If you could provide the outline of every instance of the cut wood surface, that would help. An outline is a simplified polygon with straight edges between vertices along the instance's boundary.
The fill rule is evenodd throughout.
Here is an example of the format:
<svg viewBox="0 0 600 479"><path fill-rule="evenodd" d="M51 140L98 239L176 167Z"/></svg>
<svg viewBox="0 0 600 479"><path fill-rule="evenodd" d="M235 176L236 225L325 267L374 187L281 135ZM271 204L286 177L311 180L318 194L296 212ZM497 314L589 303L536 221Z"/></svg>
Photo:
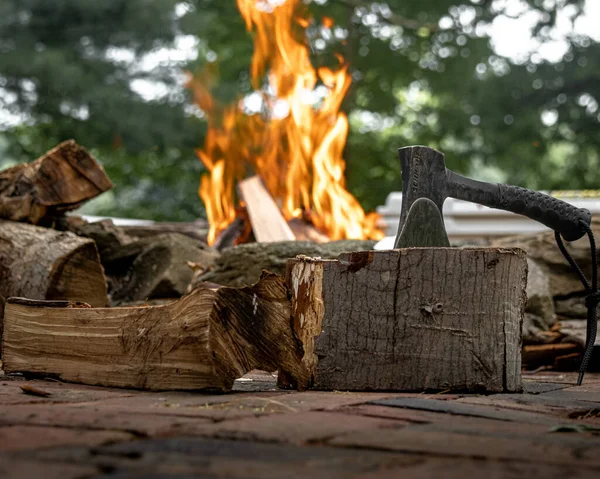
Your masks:
<svg viewBox="0 0 600 479"><path fill-rule="evenodd" d="M84 301L98 307L107 305L107 286L103 270L95 243L91 240L68 232L60 232L50 229L17 222L0 221L0 292L5 298L20 296L32 299L59 299Z"/></svg>
<svg viewBox="0 0 600 479"><path fill-rule="evenodd" d="M283 277L266 273L255 286L246 288L207 287L199 289L175 302L161 306L113 308L90 308L80 304L65 302L35 302L13 298L6 303L3 345L3 367L6 372L20 372L54 376L63 380L94 385L162 390L190 390L229 391L235 379L254 369L273 371L279 368L302 384L307 382L307 372L300 360L300 348L290 325L290 305Z"/></svg>
<svg viewBox="0 0 600 479"><path fill-rule="evenodd" d="M77 208L84 202L110 189L112 185L104 170L87 151L73 140L69 140L60 144L33 162L18 165L0 172L0 218L36 224L42 223L46 216Z"/></svg>
<svg viewBox="0 0 600 479"><path fill-rule="evenodd" d="M241 181L238 185L241 197L245 203L251 222L253 231L257 242L267 242L290 241L296 239L293 233L275 202L258 176L254 176Z"/></svg>
<svg viewBox="0 0 600 479"><path fill-rule="evenodd" d="M342 254L337 261L302 257L288 261L287 282L291 291L294 328L304 348L304 363L312 376L309 385L319 389L338 390L412 390L521 391L521 328L526 297L527 265L524 252L517 249L479 248L469 249L447 248L411 248L387 251L368 251ZM296 385L282 374L279 381L282 386Z"/></svg>

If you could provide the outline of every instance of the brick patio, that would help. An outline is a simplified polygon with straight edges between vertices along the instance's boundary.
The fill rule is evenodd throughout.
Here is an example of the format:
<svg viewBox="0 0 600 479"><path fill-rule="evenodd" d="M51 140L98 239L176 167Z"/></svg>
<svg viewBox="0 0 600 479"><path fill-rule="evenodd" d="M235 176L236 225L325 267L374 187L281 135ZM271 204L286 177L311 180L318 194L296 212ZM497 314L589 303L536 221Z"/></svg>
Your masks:
<svg viewBox="0 0 600 479"><path fill-rule="evenodd" d="M59 479L98 477L115 478L316 478L479 477L542 477L547 478L600 477L600 374L588 374L582 387L574 386L576 374L542 373L525 377L526 393L488 396L437 394L355 393L308 391L302 393L277 390L273 375L257 372L237 382L235 392L224 395L164 392L154 393L68 384L51 380L27 380L0 374L0 477ZM24 384L51 394L46 398L23 393Z"/></svg>

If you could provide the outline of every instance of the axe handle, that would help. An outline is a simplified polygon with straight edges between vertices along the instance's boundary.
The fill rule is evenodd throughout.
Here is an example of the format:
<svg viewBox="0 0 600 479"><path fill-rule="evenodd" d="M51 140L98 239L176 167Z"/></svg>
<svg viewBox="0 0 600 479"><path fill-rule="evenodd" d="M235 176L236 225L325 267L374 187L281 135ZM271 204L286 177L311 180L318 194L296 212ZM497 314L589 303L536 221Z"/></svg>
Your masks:
<svg viewBox="0 0 600 479"><path fill-rule="evenodd" d="M449 196L481 204L490 207L509 211L526 216L545 225L561 234L566 241L574 241L584 236L586 230L581 225L581 221L589 225L591 221L591 213L586 209L578 208L566 202L542 193L528 189L511 185L486 183L466 178L447 170L450 187Z"/></svg>

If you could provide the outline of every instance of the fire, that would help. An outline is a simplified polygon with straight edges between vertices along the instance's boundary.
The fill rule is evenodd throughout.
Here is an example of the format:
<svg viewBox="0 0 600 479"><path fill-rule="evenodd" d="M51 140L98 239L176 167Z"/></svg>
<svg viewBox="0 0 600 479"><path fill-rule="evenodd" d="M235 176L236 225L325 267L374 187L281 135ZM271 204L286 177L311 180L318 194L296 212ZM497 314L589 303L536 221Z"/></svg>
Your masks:
<svg viewBox="0 0 600 479"><path fill-rule="evenodd" d="M384 235L376 226L378 216L373 213L367 215L358 202L345 188L343 149L348 135L348 118L339 108L352 82L343 56L338 56L339 66L335 69L323 67L315 69L311 63L305 31L312 21L305 6L298 0L236 0L248 30L254 33L254 52L251 65L251 78L255 98L261 98L261 112L248 112L247 98L225 108L218 106L210 94L211 82L216 73L208 70L188 82L198 105L207 115L209 126L203 149L196 152L208 171L201 179L199 194L205 205L210 226L209 243L213 243L217 237L236 217L236 199L235 190L237 182L251 174L258 174L275 200L280 204L283 215L288 220L309 213L313 225L332 239L379 239ZM333 24L330 18L324 18L323 25L329 29Z"/></svg>

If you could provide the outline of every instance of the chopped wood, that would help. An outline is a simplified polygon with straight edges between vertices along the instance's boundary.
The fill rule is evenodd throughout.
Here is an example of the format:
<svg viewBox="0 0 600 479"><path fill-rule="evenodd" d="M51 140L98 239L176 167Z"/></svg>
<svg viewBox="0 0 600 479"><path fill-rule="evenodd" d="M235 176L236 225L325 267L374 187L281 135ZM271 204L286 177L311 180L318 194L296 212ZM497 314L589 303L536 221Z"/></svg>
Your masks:
<svg viewBox="0 0 600 479"><path fill-rule="evenodd" d="M273 371L278 368L301 384L307 383L307 371L300 361L301 349L290 325L290 303L283 277L266 273L255 286L240 289L214 286L199 289L175 302L161 306L104 308L68 308L50 304L25 302L10 298L6 304L3 367L7 373L16 372L57 377L62 380L95 385L156 390L201 390L225 392L231 390L234 380L253 369Z"/></svg>
<svg viewBox="0 0 600 479"><path fill-rule="evenodd" d="M219 253L203 241L178 232L168 232L140 237L129 235L123 227L114 225L110 219L91 223L79 220L70 219L60 223L60 227L67 228L79 235L91 238L96 242L100 253L100 257L109 281L109 292L113 305L143 301L150 298L178 298L187 292L195 273L188 263L193 263L203 267L206 271L213 265Z"/></svg>
<svg viewBox="0 0 600 479"><path fill-rule="evenodd" d="M60 212L76 209L84 202L110 189L112 185L104 170L88 152L73 140L69 140L60 144L33 162L18 165L0 172L0 218L35 224L39 224L48 216L55 215Z"/></svg>
<svg viewBox="0 0 600 479"><path fill-rule="evenodd" d="M251 222L255 237L257 242L267 242L290 241L296 239L293 233L275 202L258 176L254 176L241 181L238 185L239 192L246 206Z"/></svg>
<svg viewBox="0 0 600 479"><path fill-rule="evenodd" d="M406 390L521 391L521 327L524 312L527 265L524 252L517 249L479 248L468 249L448 248L410 248L387 251L371 251L342 254L337 261L303 257L288 261L286 280L291 291L294 329L304 348L303 361L311 376L308 386L329 390ZM279 380L282 386L297 386L282 373Z"/></svg>
<svg viewBox="0 0 600 479"><path fill-rule="evenodd" d="M60 232L50 229L17 222L0 221L0 293L6 298L17 296L42 300L69 300L84 301L94 306L100 307L107 304L107 287L103 269L95 243L91 240L68 232Z"/></svg>
<svg viewBox="0 0 600 479"><path fill-rule="evenodd" d="M581 351L581 346L573 343L557 343L553 344L529 345L523 347L523 364L538 363L552 363L557 356L571 353Z"/></svg>
<svg viewBox="0 0 600 479"><path fill-rule="evenodd" d="M133 261L124 278L120 281L111 295L113 301L117 304L124 302L138 301L148 298L179 298L187 292L194 275L193 269L189 266L188 262L202 265L207 269L212 266L219 253L210 248L203 242L178 233L164 233L158 236L145 238L138 241L142 248Z"/></svg>

